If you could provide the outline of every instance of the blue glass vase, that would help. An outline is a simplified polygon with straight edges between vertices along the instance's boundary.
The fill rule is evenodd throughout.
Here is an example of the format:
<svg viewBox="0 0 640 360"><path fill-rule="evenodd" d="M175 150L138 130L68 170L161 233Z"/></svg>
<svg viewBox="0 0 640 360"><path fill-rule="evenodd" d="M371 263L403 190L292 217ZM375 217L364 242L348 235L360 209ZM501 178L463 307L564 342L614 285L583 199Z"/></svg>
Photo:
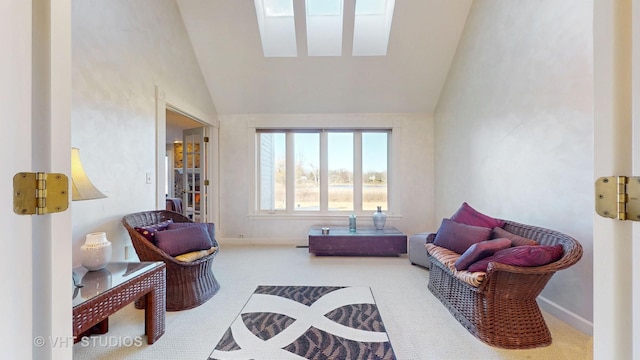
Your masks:
<svg viewBox="0 0 640 360"><path fill-rule="evenodd" d="M352 213L349 218L349 231L352 232L356 232L356 218L355 214Z"/></svg>
<svg viewBox="0 0 640 360"><path fill-rule="evenodd" d="M377 206L377 210L373 215L373 221L374 225L377 230L381 230L384 228L386 221L386 214L382 212L381 207L382 206Z"/></svg>

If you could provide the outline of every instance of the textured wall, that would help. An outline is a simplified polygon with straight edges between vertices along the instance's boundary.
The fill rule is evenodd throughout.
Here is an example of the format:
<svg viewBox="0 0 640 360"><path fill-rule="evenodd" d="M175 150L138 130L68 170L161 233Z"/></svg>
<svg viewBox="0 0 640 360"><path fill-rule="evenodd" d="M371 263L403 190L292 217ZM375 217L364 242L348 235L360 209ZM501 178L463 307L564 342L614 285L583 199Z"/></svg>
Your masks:
<svg viewBox="0 0 640 360"><path fill-rule="evenodd" d="M73 77L72 146L79 147L83 164L88 175L95 185L109 198L72 203L73 220L74 264L80 264L79 249L87 232L106 231L114 246L114 259L123 258L123 245L130 241L121 223L122 216L127 213L155 208L155 184L145 184L145 173L155 173L155 85L201 110L214 115L215 110L196 60L175 0L84 0L73 1L72 28L73 51L72 55Z"/></svg>
<svg viewBox="0 0 640 360"><path fill-rule="evenodd" d="M286 122L300 126L332 126L330 124L362 124L384 122L399 125L398 132L393 134L393 141L398 142L398 162L392 164L393 170L397 172L399 182L394 185L398 192L398 199L401 204L401 214L391 214L386 223L395 226L408 234L423 231L434 230L433 215L433 122L432 117L427 115L389 114L312 114L307 115L219 115L220 125L220 154L221 194L220 203L221 213L220 232L225 241L249 241L255 243L268 243L277 242L305 244L309 228L314 225L348 226L348 214L341 217L315 217L299 215L287 216L251 215L251 204L254 184L252 170L255 162L250 145L254 138L249 132L249 127L256 122L267 123L272 119L277 122ZM373 226L371 218L372 211L370 215L358 219L358 226ZM244 239L237 238L240 234L244 235Z"/></svg>
<svg viewBox="0 0 640 360"><path fill-rule="evenodd" d="M544 298L576 314L578 318L566 319L583 330L588 330L593 308L592 290L593 136L592 2L580 0L544 1L479 0L474 2L450 72L435 114L436 148L436 221L449 216L465 201L484 213L525 223L547 227L568 233L578 239L584 247L584 257L576 266L556 274L542 294Z"/></svg>

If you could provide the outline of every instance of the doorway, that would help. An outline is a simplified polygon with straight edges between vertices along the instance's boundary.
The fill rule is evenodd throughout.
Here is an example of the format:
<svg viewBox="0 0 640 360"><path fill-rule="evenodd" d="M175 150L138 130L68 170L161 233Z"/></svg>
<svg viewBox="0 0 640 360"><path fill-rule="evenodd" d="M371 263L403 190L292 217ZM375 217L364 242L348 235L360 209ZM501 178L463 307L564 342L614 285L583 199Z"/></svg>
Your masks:
<svg viewBox="0 0 640 360"><path fill-rule="evenodd" d="M195 218L197 207L193 206L193 221L219 223L219 167L218 150L219 122L215 116L201 110L189 103L156 86L156 171L155 175L156 191L156 209L167 209L167 197L171 194L170 189L174 189L173 194L175 198L176 168L175 163L168 160L176 157L175 150L171 150L175 141L184 141L191 142L198 141L199 137L189 136L187 129L197 129L204 145L196 153L190 151L190 155L199 159L199 165L198 176L192 176L191 181L200 180L199 187L193 186L188 194L191 200L196 200L200 197L200 206L197 210L199 217ZM186 209L187 205L183 200L183 205ZM168 143L170 147L168 152ZM185 213L184 209L181 213Z"/></svg>

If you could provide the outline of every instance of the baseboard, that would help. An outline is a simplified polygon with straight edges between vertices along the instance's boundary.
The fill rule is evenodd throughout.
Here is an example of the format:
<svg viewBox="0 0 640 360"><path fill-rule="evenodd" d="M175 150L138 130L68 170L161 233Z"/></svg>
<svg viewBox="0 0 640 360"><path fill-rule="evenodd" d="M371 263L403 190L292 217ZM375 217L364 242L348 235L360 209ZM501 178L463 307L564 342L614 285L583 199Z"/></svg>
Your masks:
<svg viewBox="0 0 640 360"><path fill-rule="evenodd" d="M589 321L554 302L540 295L537 300L541 309L547 312L576 329L590 336L593 336L593 322Z"/></svg>
<svg viewBox="0 0 640 360"><path fill-rule="evenodd" d="M237 245L257 245L280 246L308 246L308 239L292 238L248 238L244 237L242 238L219 238L215 239L220 243L221 246L230 245L232 246Z"/></svg>

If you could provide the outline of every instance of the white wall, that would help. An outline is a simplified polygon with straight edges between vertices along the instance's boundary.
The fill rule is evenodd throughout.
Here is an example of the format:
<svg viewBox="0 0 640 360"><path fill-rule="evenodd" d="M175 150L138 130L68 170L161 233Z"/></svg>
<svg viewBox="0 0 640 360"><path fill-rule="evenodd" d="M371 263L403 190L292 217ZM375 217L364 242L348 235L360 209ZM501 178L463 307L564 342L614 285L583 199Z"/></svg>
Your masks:
<svg viewBox="0 0 640 360"><path fill-rule="evenodd" d="M175 0L98 0L94 1L74 1L72 18L73 64L72 145L79 148L85 170L97 188L107 195L106 199L72 202L74 263L80 263L79 248L88 232L105 231L114 248L114 259L124 259L123 246L130 241L121 223L121 217L127 213L155 209L155 184L145 184L145 173L155 173L156 155L156 116L155 89L156 85L178 98L188 100L190 106L215 115L215 110L202 76Z"/></svg>
<svg viewBox="0 0 640 360"><path fill-rule="evenodd" d="M396 114L308 114L297 115L288 114L284 115L219 115L220 125L220 174L221 178L220 211L220 226L216 228L222 241L258 243L273 243L306 244L309 228L315 225L348 226L348 216L332 217L253 215L251 204L255 195L254 172L255 160L253 143L255 138L250 129L258 123L262 125L287 123L291 126L331 126L331 124L347 126L388 123L399 129L393 133L393 140L398 146L397 163L392 163L398 183L394 185L398 192L396 200L400 208L400 213L390 214L387 220L388 225L394 226L408 234L435 230L433 220L433 196L434 192L433 167L433 119L430 115ZM357 221L359 225L372 225L371 216L364 216ZM240 234L244 235L243 239L238 238Z"/></svg>
<svg viewBox="0 0 640 360"><path fill-rule="evenodd" d="M591 332L593 316L592 280L593 256L592 222L593 204L593 68L592 2L581 0L515 2L510 0L478 0L473 3L461 41L435 114L436 154L436 220L450 216L465 200L480 211L495 216L562 231L578 239L584 247L584 256L578 264L555 275L542 293L543 307L583 331Z"/></svg>

